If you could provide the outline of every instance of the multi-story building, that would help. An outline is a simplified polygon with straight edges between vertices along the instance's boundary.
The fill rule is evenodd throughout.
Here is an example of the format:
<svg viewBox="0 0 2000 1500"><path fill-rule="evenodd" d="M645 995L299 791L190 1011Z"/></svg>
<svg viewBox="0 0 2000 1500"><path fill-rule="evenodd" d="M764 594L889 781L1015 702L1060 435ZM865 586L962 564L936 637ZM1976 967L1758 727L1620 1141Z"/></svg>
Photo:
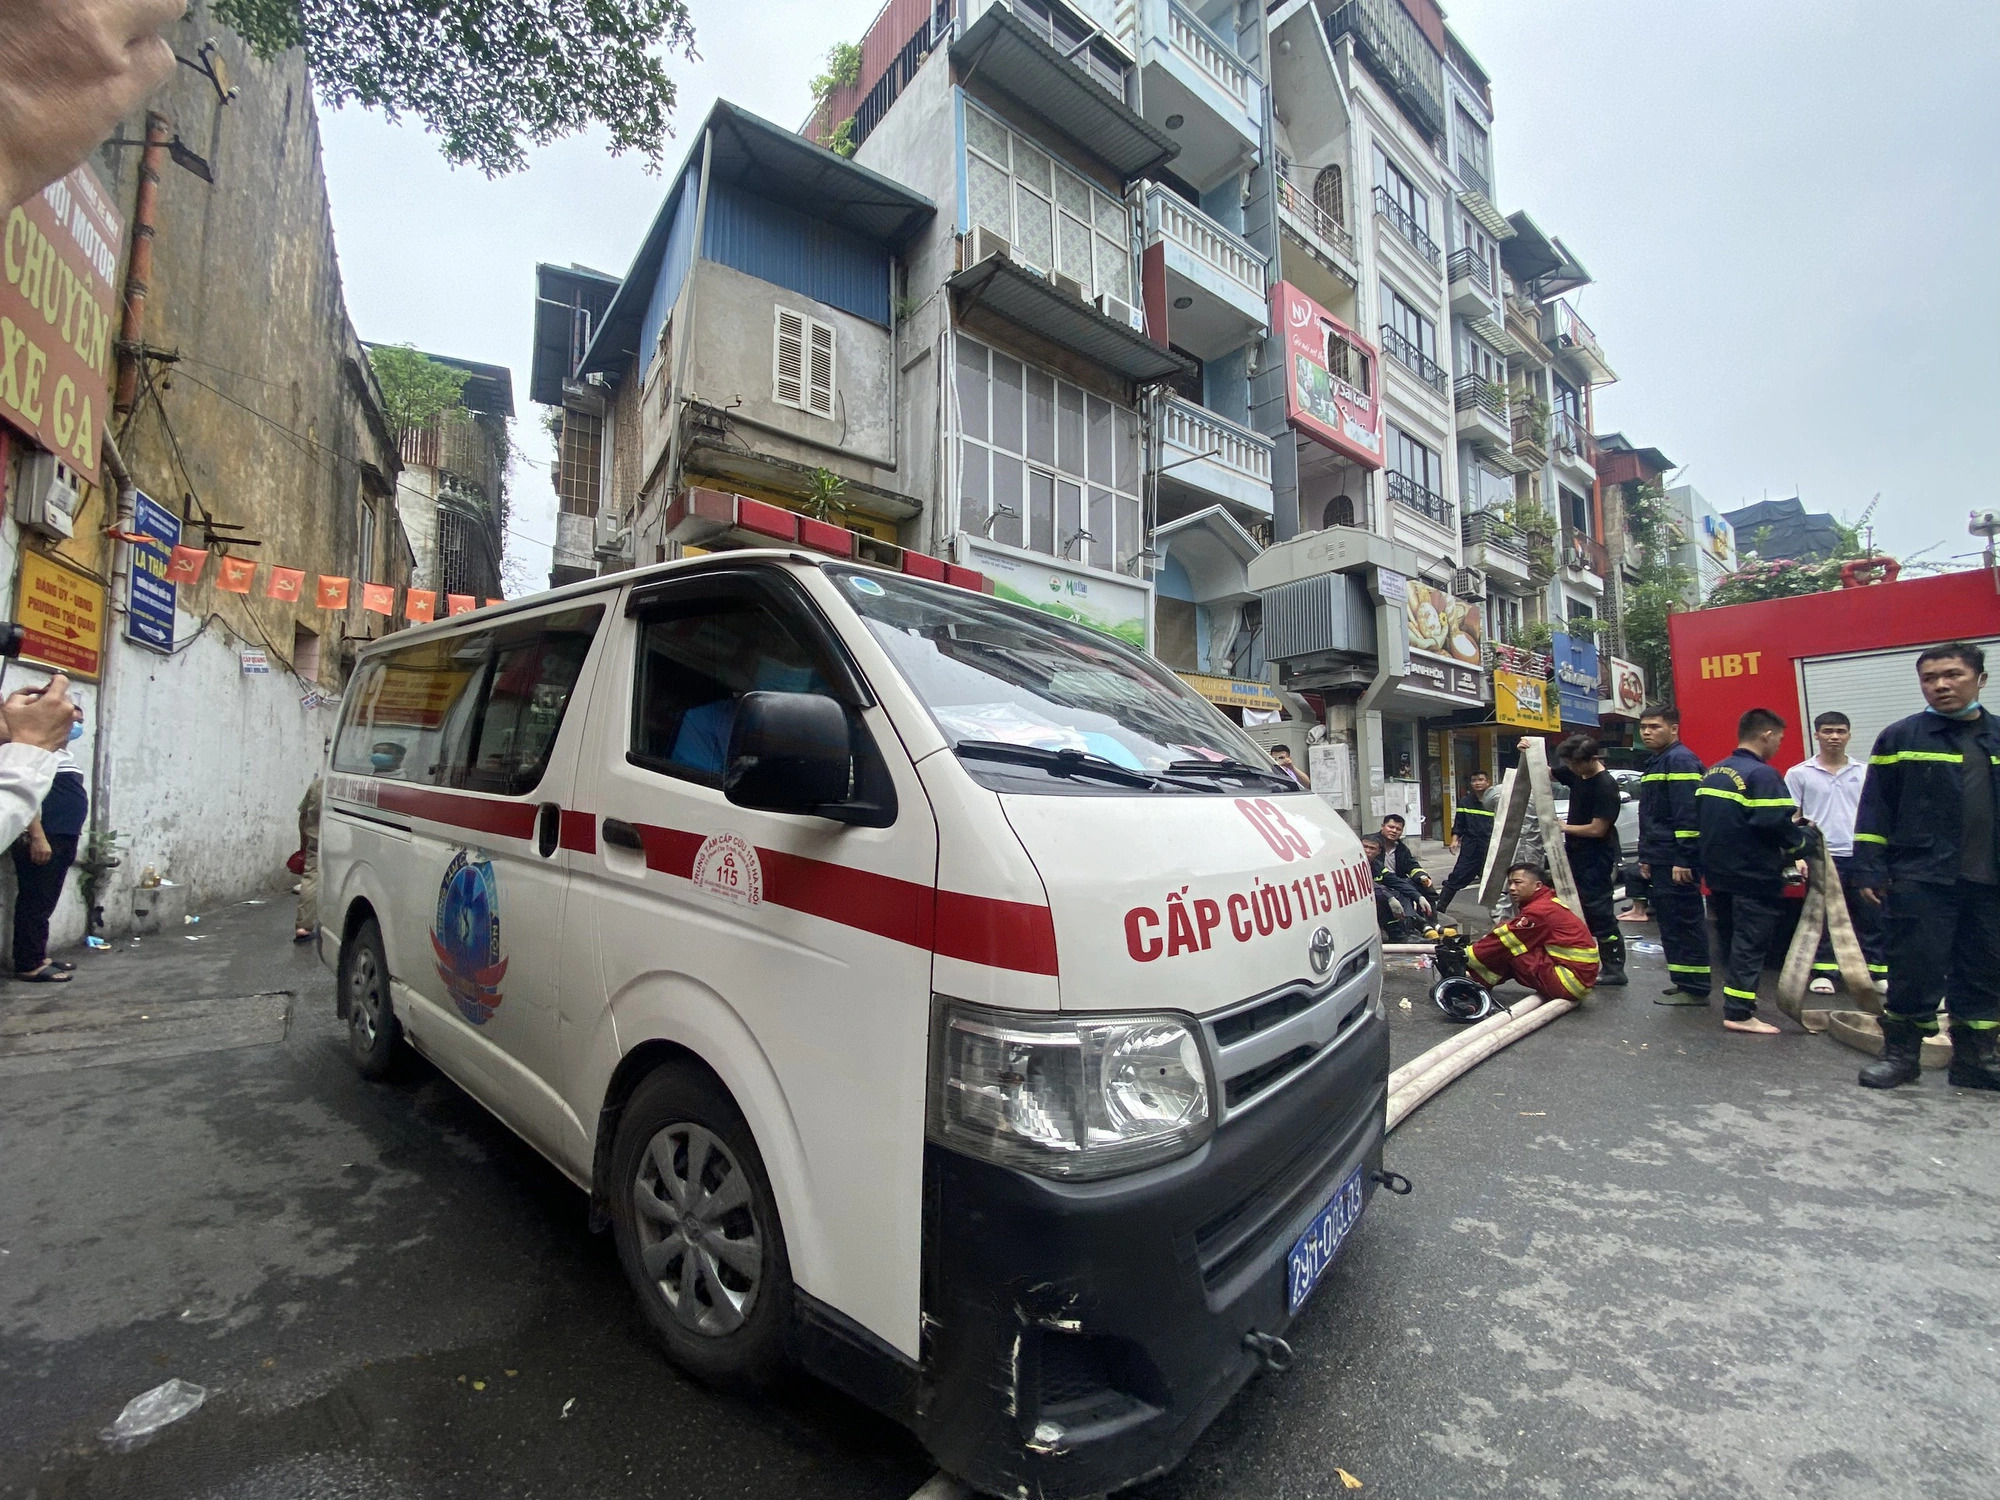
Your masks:
<svg viewBox="0 0 2000 1500"><path fill-rule="evenodd" d="M1799 497L1755 502L1724 514L1722 518L1731 528L1741 554L1765 560L1822 561L1839 555L1844 539L1839 522L1829 513L1807 511Z"/></svg>
<svg viewBox="0 0 2000 1500"><path fill-rule="evenodd" d="M1738 538L1730 518L1713 506L1692 485L1670 486L1666 494L1684 539L1675 560L1692 574L1694 580L1687 603L1690 608L1697 607L1739 564Z"/></svg>
<svg viewBox="0 0 2000 1500"><path fill-rule="evenodd" d="M484 599L500 596L510 439L508 426L514 415L512 376L507 368L430 354L435 362L466 373L459 406L418 428L402 428L397 435L402 466L396 477L396 506L411 553L411 587Z"/></svg>
<svg viewBox="0 0 2000 1500"><path fill-rule="evenodd" d="M1595 467L1601 502L1608 569L1606 577L1605 644L1620 657L1626 655L1624 633L1625 601L1629 588L1638 581L1645 558L1643 547L1634 527L1634 508L1642 493L1659 490L1662 479L1676 467L1659 448L1634 446L1621 432L1594 436ZM1673 523L1665 560L1673 561L1683 541L1683 527Z"/></svg>

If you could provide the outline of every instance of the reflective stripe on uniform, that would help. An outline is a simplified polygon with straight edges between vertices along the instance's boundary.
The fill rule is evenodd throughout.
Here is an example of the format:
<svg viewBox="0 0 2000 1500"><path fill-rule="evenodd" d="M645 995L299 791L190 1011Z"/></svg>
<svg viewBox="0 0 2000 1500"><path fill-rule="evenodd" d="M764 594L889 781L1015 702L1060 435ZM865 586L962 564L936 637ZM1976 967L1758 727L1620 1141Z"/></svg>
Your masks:
<svg viewBox="0 0 2000 1500"><path fill-rule="evenodd" d="M2000 1020L1965 1020L1954 1017L1953 1025L1964 1026L1977 1031L2000 1029Z"/></svg>
<svg viewBox="0 0 2000 1500"><path fill-rule="evenodd" d="M1713 971L1709 965L1679 965L1670 963L1666 966L1669 973L1686 973L1709 974Z"/></svg>
<svg viewBox="0 0 2000 1500"><path fill-rule="evenodd" d="M1485 983L1489 985L1500 983L1500 976L1494 971L1488 968L1477 958L1468 953L1467 957L1468 965L1472 972Z"/></svg>
<svg viewBox="0 0 2000 1500"><path fill-rule="evenodd" d="M1758 999L1755 991L1744 991L1725 984L1724 989L1725 996L1732 998L1754 1002Z"/></svg>
<svg viewBox="0 0 2000 1500"><path fill-rule="evenodd" d="M1494 929L1494 935L1498 937L1509 952L1517 956L1525 955L1528 951L1527 945L1510 930L1504 927Z"/></svg>
<svg viewBox="0 0 2000 1500"><path fill-rule="evenodd" d="M1887 845L1886 836L1870 833L1855 833L1854 842L1866 842Z"/></svg>
<svg viewBox="0 0 2000 1500"><path fill-rule="evenodd" d="M1640 781L1645 782L1701 781L1705 773L1648 773L1641 776Z"/></svg>
<svg viewBox="0 0 2000 1500"><path fill-rule="evenodd" d="M1582 998L1588 991L1589 987L1570 969L1559 964L1553 969L1565 987L1577 998Z"/></svg>
<svg viewBox="0 0 2000 1500"><path fill-rule="evenodd" d="M1594 945L1588 948L1575 948L1558 946L1551 944L1545 950L1551 957L1577 963L1598 963L1600 959L1599 949Z"/></svg>
<svg viewBox="0 0 2000 1500"><path fill-rule="evenodd" d="M1482 816L1490 818L1494 816L1493 812L1484 808L1462 807L1456 810L1460 815L1471 816Z"/></svg>
<svg viewBox="0 0 2000 1500"><path fill-rule="evenodd" d="M1958 752L1900 751L1882 755L1871 755L1869 765L1886 765L1904 762L1926 762L1963 764L1963 756Z"/></svg>
<svg viewBox="0 0 2000 1500"><path fill-rule="evenodd" d="M1697 796L1709 796L1727 799L1749 808L1782 807L1796 807L1795 800L1789 797L1772 799L1750 799L1739 793L1725 789L1704 786L1697 789Z"/></svg>
<svg viewBox="0 0 2000 1500"><path fill-rule="evenodd" d="M1678 838L1699 838L1699 830L1675 830L1675 836Z"/></svg>

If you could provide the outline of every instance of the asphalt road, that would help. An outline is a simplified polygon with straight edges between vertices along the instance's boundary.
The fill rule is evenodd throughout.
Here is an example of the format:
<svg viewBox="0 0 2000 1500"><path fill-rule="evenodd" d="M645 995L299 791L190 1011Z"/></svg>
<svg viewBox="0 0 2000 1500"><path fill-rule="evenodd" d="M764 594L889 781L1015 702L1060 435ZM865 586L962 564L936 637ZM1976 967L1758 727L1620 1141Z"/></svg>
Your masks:
<svg viewBox="0 0 2000 1500"><path fill-rule="evenodd" d="M640 1330L608 1239L587 1233L582 1196L437 1073L371 1087L346 1065L326 974L285 940L290 912L277 904L209 916L200 926L84 961L76 986L0 989L0 1495L50 1497L767 1497L906 1500L932 1468L901 1431L809 1382L763 1403L714 1396L676 1374ZM1728 1037L1713 1014L1651 1006L1657 959L1641 959L1631 990L1608 993L1453 1085L1392 1138L1388 1162L1416 1183L1409 1199L1379 1195L1293 1333L1296 1367L1252 1383L1175 1474L1131 1493L1147 1500L1344 1495L1336 1467L1379 1496L1439 1500L1476 1496L1989 1497L2000 1492L1993 1393L2000 1388L2000 1098L1949 1091L1939 1075L1885 1097L1854 1088L1856 1057L1822 1036ZM209 1388L206 1406L131 1452L115 1452L99 1435L129 1398L175 1375ZM1449 1033L1408 973L1391 992L1400 1061Z"/></svg>

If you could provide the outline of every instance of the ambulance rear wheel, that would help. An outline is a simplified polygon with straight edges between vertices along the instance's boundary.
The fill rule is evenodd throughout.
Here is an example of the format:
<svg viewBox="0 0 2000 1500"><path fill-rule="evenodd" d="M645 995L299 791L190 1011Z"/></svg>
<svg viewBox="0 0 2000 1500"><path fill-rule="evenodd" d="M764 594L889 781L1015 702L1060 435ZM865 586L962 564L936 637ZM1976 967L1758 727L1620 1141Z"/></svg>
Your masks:
<svg viewBox="0 0 2000 1500"><path fill-rule="evenodd" d="M691 1064L667 1064L646 1077L622 1112L613 1151L614 1232L619 1254L649 1323L674 1362L709 1385L751 1391L769 1385L784 1369L793 1290L782 1228L763 1162L740 1111L712 1075Z"/></svg>

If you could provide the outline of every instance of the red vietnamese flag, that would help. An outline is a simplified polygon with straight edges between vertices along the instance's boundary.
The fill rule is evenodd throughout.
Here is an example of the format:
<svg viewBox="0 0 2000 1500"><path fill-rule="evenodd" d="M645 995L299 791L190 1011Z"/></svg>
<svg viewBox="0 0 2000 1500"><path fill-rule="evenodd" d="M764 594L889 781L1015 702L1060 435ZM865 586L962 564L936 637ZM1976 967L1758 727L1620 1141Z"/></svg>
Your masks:
<svg viewBox="0 0 2000 1500"><path fill-rule="evenodd" d="M296 602L301 598L304 574L301 570L273 566L265 591L266 597L289 602Z"/></svg>
<svg viewBox="0 0 2000 1500"><path fill-rule="evenodd" d="M436 591L408 589L405 594L405 618L415 623L426 623L435 620Z"/></svg>
<svg viewBox="0 0 2000 1500"><path fill-rule="evenodd" d="M172 550L164 575L164 582L175 585L193 585L199 580L209 554L206 549L177 545Z"/></svg>
<svg viewBox="0 0 2000 1500"><path fill-rule="evenodd" d="M504 598L500 597L488 597L485 601L486 607L492 607L506 602Z"/></svg>
<svg viewBox="0 0 2000 1500"><path fill-rule="evenodd" d="M470 612L477 607L476 598L472 596L452 593L447 595L448 615L455 616Z"/></svg>
<svg viewBox="0 0 2000 1500"><path fill-rule="evenodd" d="M250 592L257 566L254 559L236 557L225 554L221 557L216 585L219 589L246 595Z"/></svg>
<svg viewBox="0 0 2000 1500"><path fill-rule="evenodd" d="M320 575L318 579L316 602L319 609L345 609L349 604L350 582L348 578Z"/></svg>
<svg viewBox="0 0 2000 1500"><path fill-rule="evenodd" d="M363 610L377 613L384 616L393 616L395 600L395 588L391 586L364 582L363 587Z"/></svg>

